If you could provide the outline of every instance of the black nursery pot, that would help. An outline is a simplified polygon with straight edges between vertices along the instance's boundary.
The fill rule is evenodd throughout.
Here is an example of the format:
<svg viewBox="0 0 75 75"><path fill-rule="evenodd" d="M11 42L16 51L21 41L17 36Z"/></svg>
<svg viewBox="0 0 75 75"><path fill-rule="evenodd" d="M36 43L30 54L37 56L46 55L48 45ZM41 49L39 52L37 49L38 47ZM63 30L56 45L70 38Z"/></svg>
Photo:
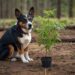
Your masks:
<svg viewBox="0 0 75 75"><path fill-rule="evenodd" d="M47 68L51 67L52 63L52 57L43 57L41 58L42 66L42 67Z"/></svg>

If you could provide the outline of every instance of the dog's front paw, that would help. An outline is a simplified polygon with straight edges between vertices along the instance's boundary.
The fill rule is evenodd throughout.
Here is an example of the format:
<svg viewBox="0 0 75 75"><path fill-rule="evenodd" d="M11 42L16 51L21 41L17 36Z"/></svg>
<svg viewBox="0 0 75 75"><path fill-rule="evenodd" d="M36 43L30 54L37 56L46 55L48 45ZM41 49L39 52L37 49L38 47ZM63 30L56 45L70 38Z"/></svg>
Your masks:
<svg viewBox="0 0 75 75"><path fill-rule="evenodd" d="M26 60L22 60L23 63L29 63L29 61L25 59Z"/></svg>
<svg viewBox="0 0 75 75"><path fill-rule="evenodd" d="M29 61L33 61L33 59L31 58L26 59Z"/></svg>
<svg viewBox="0 0 75 75"><path fill-rule="evenodd" d="M28 53L27 51L25 57L28 61L33 61L32 57L31 59Z"/></svg>
<svg viewBox="0 0 75 75"><path fill-rule="evenodd" d="M23 63L29 63L29 62L24 56L24 54L20 55L20 57Z"/></svg>

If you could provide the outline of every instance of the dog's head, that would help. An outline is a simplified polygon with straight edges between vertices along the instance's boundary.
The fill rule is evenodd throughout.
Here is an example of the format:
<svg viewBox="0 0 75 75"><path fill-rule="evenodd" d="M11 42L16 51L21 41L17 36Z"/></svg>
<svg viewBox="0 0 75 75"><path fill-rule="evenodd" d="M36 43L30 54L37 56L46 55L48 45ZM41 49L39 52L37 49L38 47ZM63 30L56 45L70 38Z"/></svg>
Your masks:
<svg viewBox="0 0 75 75"><path fill-rule="evenodd" d="M31 30L33 26L32 27L32 23L34 16L34 7L31 7L27 15L22 14L22 12L18 9L16 7L15 11L15 15L17 19L18 20L17 25L21 27L23 31L27 32L27 31Z"/></svg>

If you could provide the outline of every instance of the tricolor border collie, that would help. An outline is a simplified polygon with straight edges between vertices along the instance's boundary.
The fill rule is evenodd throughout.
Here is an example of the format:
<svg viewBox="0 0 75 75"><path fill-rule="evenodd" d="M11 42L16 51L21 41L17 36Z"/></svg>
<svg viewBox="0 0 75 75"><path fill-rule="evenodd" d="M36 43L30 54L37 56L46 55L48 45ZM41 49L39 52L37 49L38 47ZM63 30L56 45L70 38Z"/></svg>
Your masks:
<svg viewBox="0 0 75 75"><path fill-rule="evenodd" d="M21 59L23 63L29 63L27 62L32 61L34 60L30 58L29 55L28 50L28 46L31 41L31 33L33 25L32 27L32 21L34 17L34 7L31 7L27 15L26 16L23 14L22 13L19 9L16 8L15 11L15 15L17 19L17 24L8 29L4 34L0 40L0 60L3 60L11 58L12 62L14 59L15 61L17 57Z"/></svg>

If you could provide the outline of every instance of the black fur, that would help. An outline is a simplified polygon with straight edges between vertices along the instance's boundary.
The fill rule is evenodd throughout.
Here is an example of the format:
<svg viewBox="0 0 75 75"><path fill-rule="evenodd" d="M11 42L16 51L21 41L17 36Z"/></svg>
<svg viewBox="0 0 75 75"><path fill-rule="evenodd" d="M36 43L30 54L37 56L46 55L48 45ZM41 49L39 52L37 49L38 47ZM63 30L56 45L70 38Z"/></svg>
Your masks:
<svg viewBox="0 0 75 75"><path fill-rule="evenodd" d="M21 43L18 41L17 37L22 37L23 31L16 25L6 31L4 35L2 37L0 41L0 58L1 60L5 59L9 56L9 52L8 48L9 50L8 45L11 44L12 44L16 52L17 48L17 47L21 49Z"/></svg>

